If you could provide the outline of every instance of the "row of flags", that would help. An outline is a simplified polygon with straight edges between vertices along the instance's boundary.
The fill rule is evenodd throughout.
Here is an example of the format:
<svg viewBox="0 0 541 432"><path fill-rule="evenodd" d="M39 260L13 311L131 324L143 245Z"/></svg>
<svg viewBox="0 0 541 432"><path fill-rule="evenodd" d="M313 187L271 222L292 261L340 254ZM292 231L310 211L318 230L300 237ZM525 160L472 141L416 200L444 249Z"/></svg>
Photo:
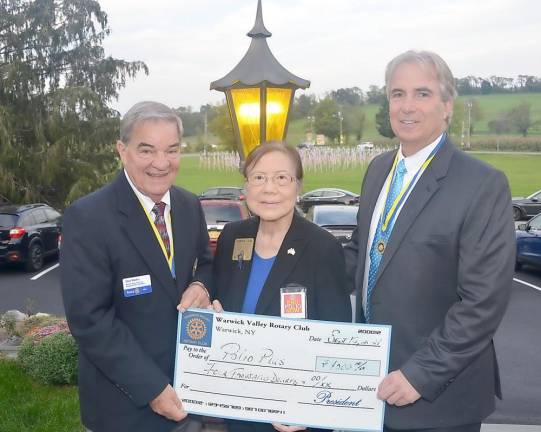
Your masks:
<svg viewBox="0 0 541 432"><path fill-rule="evenodd" d="M365 166L377 155L391 149L384 148L362 149L356 147L314 147L299 149L303 165L305 171L319 172L328 171L337 171L361 166ZM230 152L213 152L201 153L199 156L199 169L210 170L235 171L239 169L240 163L240 158L237 152L228 151Z"/></svg>

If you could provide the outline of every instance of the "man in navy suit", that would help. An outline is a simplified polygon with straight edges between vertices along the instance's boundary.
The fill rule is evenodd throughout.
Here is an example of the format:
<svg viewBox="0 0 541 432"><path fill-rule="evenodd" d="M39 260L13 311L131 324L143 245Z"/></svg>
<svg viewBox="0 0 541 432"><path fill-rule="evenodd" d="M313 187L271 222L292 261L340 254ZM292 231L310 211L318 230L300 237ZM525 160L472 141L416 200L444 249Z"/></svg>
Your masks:
<svg viewBox="0 0 541 432"><path fill-rule="evenodd" d="M494 410L494 395L501 396L498 367L492 338L504 314L512 285L515 243L509 187L503 173L467 155L454 146L446 134L456 95L452 73L442 58L431 52L408 51L396 57L387 66L386 85L392 129L400 141L400 149L377 156L369 166L363 182L358 217L358 226L345 250L348 273L355 279L358 315L363 311L368 322L393 325L389 375L379 385L378 397L388 403L385 415L385 430L464 431L479 431L482 420Z"/></svg>
<svg viewBox="0 0 541 432"><path fill-rule="evenodd" d="M195 430L198 421L187 419L179 397L171 386L174 368L178 302L182 308L209 306L209 294L207 290L211 275L211 258L205 221L198 199L186 191L173 186L179 168L182 125L180 118L169 108L156 102L141 102L132 107L121 121L121 136L116 146L124 168L112 182L101 189L77 201L68 208L63 219L63 245L61 257L61 282L66 315L71 331L79 346L79 390L82 422L92 432Z"/></svg>

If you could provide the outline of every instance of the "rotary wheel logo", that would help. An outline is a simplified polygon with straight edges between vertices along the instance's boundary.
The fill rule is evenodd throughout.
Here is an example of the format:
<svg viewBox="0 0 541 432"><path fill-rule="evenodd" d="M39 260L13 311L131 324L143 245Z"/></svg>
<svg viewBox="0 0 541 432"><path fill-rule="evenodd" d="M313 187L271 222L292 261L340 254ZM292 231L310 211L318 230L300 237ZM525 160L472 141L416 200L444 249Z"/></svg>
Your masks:
<svg viewBox="0 0 541 432"><path fill-rule="evenodd" d="M192 318L188 323L187 328L187 332L188 336L194 340L200 340L205 336L206 332L206 326L203 320L199 318Z"/></svg>

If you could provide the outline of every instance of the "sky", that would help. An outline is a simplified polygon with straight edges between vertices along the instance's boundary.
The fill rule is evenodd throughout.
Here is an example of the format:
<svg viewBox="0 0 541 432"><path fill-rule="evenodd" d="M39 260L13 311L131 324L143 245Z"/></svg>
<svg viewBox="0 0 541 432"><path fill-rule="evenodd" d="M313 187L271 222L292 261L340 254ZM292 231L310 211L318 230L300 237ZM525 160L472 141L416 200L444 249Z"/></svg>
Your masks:
<svg viewBox="0 0 541 432"><path fill-rule="evenodd" d="M430 0L384 0L262 0L263 15L266 28L273 34L267 41L271 50L282 65L296 75L312 81L307 92L322 98L329 90L357 86L366 91L371 84L383 86L385 66L395 56L409 49L433 50L445 59L456 77L474 76L487 77L494 75L514 78L521 74L541 76L541 2L537 0ZM135 103L142 100L156 100L173 107L190 106L196 111L204 103L219 103L225 99L223 93L209 90L210 83L228 73L243 58L251 39L245 34L253 27L258 0L99 0L101 7L108 15L111 34L103 41L106 54L124 60L142 60L150 69L148 77L141 73L120 90L119 99L111 104L123 114Z"/></svg>

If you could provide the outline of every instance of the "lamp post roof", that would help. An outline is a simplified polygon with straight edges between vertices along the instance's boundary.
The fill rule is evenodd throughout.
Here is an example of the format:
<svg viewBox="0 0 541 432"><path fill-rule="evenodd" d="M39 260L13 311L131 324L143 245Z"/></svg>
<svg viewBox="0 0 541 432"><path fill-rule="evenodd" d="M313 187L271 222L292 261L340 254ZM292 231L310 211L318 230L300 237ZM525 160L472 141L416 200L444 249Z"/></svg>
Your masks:
<svg viewBox="0 0 541 432"><path fill-rule="evenodd" d="M288 85L295 87L304 89L310 86L310 81L301 78L293 74L283 67L274 56L269 48L266 39L272 35L265 27L262 16L261 0L258 0L258 5L256 19L252 30L247 34L252 40L248 50L242 59L230 72L220 79L211 83L210 88L212 90L224 91L229 88L239 86L254 86L263 82L267 82L268 84L281 86Z"/></svg>

